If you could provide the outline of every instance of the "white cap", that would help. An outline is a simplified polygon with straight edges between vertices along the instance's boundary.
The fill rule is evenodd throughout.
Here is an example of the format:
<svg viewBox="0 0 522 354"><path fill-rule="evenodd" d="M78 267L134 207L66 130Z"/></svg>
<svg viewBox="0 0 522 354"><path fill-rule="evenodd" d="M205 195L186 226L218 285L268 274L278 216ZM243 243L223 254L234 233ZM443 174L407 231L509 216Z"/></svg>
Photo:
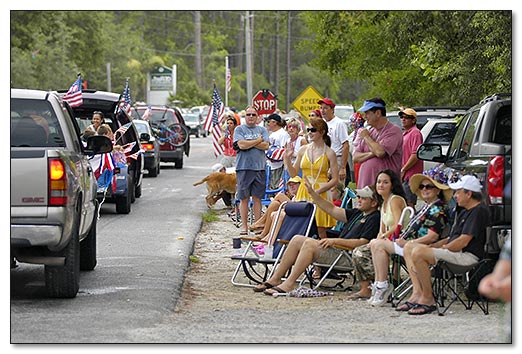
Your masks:
<svg viewBox="0 0 522 354"><path fill-rule="evenodd" d="M356 189L355 191L357 195L363 198L367 198L376 199L374 194L372 190L369 186L365 186L364 188L360 189Z"/></svg>
<svg viewBox="0 0 522 354"><path fill-rule="evenodd" d="M460 178L459 179L459 180L454 183L448 183L448 185L452 190L464 189L475 192L481 192L482 188L481 181L480 183L479 179L472 175L466 175Z"/></svg>
<svg viewBox="0 0 522 354"><path fill-rule="evenodd" d="M211 169L213 173L216 172L220 172L224 167L221 163L218 163L214 164L211 168Z"/></svg>

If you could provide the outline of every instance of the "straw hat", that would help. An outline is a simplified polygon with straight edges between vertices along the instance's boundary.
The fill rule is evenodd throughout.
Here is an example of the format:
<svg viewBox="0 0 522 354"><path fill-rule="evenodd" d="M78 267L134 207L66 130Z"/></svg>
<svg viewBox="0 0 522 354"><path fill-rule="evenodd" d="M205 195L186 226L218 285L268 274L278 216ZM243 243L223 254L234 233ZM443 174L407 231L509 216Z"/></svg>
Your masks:
<svg viewBox="0 0 522 354"><path fill-rule="evenodd" d="M416 194L419 198L423 199L422 196L421 191L419 188L420 183L424 180L427 179L435 186L442 191L444 196L445 202L449 202L453 194L453 192L447 184L447 176L441 171L435 168L420 174L416 174L411 177L409 181L409 185L412 192Z"/></svg>

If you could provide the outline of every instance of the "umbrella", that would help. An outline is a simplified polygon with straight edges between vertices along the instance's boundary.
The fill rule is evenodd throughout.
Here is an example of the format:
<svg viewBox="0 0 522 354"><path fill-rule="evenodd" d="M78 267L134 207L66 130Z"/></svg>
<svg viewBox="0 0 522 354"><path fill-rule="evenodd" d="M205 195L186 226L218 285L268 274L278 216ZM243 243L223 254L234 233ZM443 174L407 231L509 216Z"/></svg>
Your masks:
<svg viewBox="0 0 522 354"><path fill-rule="evenodd" d="M400 238L401 232L406 213L409 213L409 219L410 221L413 215L414 215L415 211L413 208L408 206L404 208L402 212L396 228L389 238L391 241L395 241L398 238Z"/></svg>

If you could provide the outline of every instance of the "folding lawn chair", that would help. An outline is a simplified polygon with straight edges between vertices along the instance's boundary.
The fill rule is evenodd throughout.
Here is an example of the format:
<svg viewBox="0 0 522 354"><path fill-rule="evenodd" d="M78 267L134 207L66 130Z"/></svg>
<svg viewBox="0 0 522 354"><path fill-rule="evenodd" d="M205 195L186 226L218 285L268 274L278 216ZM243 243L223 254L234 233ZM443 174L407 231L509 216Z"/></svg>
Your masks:
<svg viewBox="0 0 522 354"><path fill-rule="evenodd" d="M277 238L271 254L267 253L261 256L258 251L254 248L254 242L259 242L259 240L243 236L242 241L247 242L247 246L241 255L235 255L230 258L239 261L232 276L231 281L233 285L252 287L265 281L270 277L279 262L286 247L285 241L289 241L294 235L302 235L307 236L317 232L315 228L315 215L316 207L313 203L307 202L284 202L279 208L270 233L270 240ZM286 213L276 236L275 232L278 221L282 216L282 210ZM242 269L244 274L248 282L243 282L237 278Z"/></svg>

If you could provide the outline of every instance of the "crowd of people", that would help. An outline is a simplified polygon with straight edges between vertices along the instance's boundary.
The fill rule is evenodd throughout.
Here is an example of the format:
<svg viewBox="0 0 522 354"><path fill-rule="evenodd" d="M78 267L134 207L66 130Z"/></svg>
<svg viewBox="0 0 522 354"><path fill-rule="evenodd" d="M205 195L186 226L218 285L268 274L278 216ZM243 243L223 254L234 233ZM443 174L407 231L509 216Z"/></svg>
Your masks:
<svg viewBox="0 0 522 354"><path fill-rule="evenodd" d="M380 98L368 99L350 118L351 133L343 121L335 115L335 103L328 97L317 102L321 109L311 111L304 130L303 120L297 117L286 120L276 113L269 115L263 122L255 108L250 106L245 109L244 122L238 125L227 117L226 137L222 139L229 152L223 160L230 164L230 156L234 156L242 227L239 236L245 236L254 231L256 240L268 242L272 227L275 213L284 201L307 201L316 204L315 224L318 232L312 238L296 234L290 241L271 278L255 287L253 291L269 295L291 292L306 269L316 262L330 264L342 251L338 246L351 249L351 260L358 286L357 290L347 297L351 300L365 300L372 306L384 306L395 288L390 281L390 256L394 255L403 259L412 282L412 294L395 310L423 316L436 310L431 281L431 269L440 261L467 266L477 264L485 255L486 230L489 218L487 207L482 203L482 184L475 175L464 175L452 183L440 168L423 171L423 164L416 156L417 149L423 141L422 135L416 125L417 114L413 108L401 108L399 113L403 130L386 118L386 102ZM334 197L334 191L343 190L351 181L355 184L356 201L353 208L340 207L341 196ZM263 215L260 201L265 196L266 188L275 189L284 183L288 188L275 196ZM339 222L344 223L340 233L329 236L328 231ZM255 221L249 226L247 218L250 197ZM272 146L271 155L278 149L283 150L282 157L267 156L267 152ZM483 291L490 292L494 281L489 277ZM452 199L455 209L449 210ZM501 297L507 298L503 288Z"/></svg>

